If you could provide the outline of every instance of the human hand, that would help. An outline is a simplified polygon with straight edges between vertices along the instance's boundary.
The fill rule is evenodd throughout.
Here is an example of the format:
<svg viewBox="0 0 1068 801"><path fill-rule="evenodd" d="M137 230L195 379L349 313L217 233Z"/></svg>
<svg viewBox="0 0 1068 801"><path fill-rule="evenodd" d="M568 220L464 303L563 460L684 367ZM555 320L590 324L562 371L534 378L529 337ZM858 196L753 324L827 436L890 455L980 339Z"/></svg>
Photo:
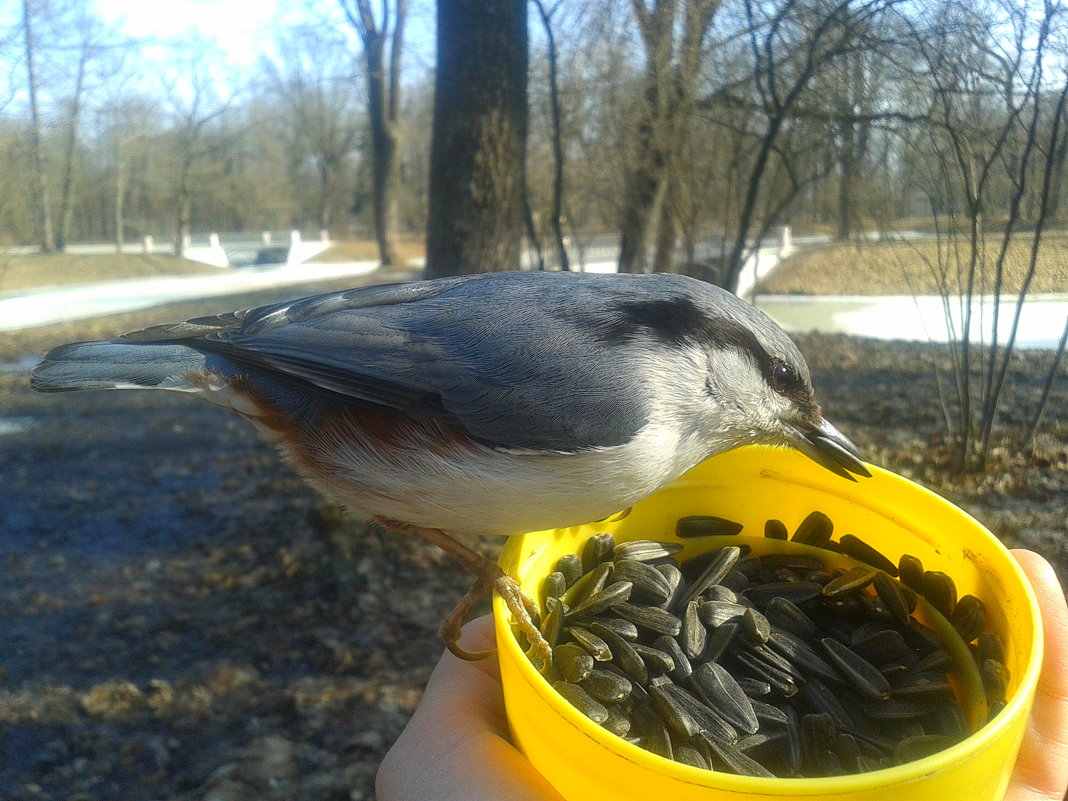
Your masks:
<svg viewBox="0 0 1068 801"><path fill-rule="evenodd" d="M496 659L467 663L446 652L434 671L418 709L380 767L377 779L378 801L428 801L521 799L525 801L560 801L560 796L509 741ZM1040 556L1024 549L1012 551L1034 587L1042 613L1045 636L1045 654L1034 707L1005 801L1063 801L1068 783L1068 607L1053 568ZM492 617L486 616L465 626L464 642L478 648L493 646Z"/></svg>
<svg viewBox="0 0 1068 801"><path fill-rule="evenodd" d="M474 662L463 661L446 651L434 670L418 708L379 768L376 781L376 794L379 801L550 801L564 801L510 741L497 662L493 657ZM463 646L478 650L494 648L493 616L485 616L467 624L463 630Z"/></svg>
<svg viewBox="0 0 1068 801"><path fill-rule="evenodd" d="M1063 591L1052 567L1044 558L1030 551L1018 549L1012 551L1034 588L1042 615L1045 649L1034 705L1005 801L1062 801L1068 788L1068 609Z"/></svg>

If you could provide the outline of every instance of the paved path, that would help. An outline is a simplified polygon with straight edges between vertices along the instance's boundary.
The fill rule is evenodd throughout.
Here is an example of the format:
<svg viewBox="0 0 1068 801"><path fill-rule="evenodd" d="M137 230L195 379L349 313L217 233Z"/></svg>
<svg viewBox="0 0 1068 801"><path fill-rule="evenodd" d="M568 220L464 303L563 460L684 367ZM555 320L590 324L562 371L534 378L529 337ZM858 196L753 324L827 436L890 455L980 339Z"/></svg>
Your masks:
<svg viewBox="0 0 1068 801"><path fill-rule="evenodd" d="M272 287L366 275L378 269L378 261L337 263L306 263L258 268L220 269L219 273L120 280L90 285L65 287L0 298L0 331L21 329L63 321L136 310L170 302L229 294Z"/></svg>

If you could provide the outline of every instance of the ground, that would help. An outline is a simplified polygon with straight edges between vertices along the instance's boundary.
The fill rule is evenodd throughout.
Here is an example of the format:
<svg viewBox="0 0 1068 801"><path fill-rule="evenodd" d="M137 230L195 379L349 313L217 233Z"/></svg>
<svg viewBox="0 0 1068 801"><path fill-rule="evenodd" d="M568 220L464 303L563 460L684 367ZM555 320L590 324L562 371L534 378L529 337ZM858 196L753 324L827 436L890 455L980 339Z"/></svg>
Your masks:
<svg viewBox="0 0 1068 801"><path fill-rule="evenodd" d="M462 594L469 580L439 553L417 541L381 534L346 519L307 489L242 420L214 407L177 394L131 392L42 396L28 390L26 373L34 358L54 343L115 334L152 323L267 302L260 293L20 332L0 337L0 416L16 430L0 436L4 504L0 508L0 609L0 797L7 799L238 801L244 799L319 801L372 798L375 767L410 715L441 648L435 633L442 610ZM1068 382L1063 364L1036 447L1021 453L1011 438L1030 419L1052 354L1026 353L1011 371L995 453L986 471L960 476L950 471L936 374L948 375L948 355L937 347L805 334L796 338L810 363L826 416L856 440L870 460L925 483L975 515L1011 546L1025 545L1045 553L1068 578L1066 510L1068 506ZM500 543L489 539L481 545L490 554Z"/></svg>

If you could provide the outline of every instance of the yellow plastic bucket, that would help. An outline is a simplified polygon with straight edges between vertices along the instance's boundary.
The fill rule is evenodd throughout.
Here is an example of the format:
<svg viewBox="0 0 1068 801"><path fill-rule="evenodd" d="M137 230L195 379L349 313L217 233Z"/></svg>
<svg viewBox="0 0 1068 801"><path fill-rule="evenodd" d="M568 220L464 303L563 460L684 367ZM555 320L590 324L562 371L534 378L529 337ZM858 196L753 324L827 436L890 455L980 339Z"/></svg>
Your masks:
<svg viewBox="0 0 1068 801"><path fill-rule="evenodd" d="M531 597L537 597L541 580L563 553L578 553L588 537L608 530L620 541L647 538L673 542L676 519L690 515L716 515L744 524L743 536L761 534L767 518L780 518L792 530L812 510L822 510L834 521L836 534L855 533L895 562L905 552L921 558L927 570L942 570L954 578L960 594L973 593L986 604L988 625L1003 637L1011 678L1005 709L971 736L942 752L893 768L842 777L767 779L700 770L665 759L614 736L585 717L554 691L524 655L514 635L508 611L498 597L494 601L497 643L506 708L514 743L557 790L570 801L603 798L615 800L663 798L675 801L735 801L780 798L816 798L840 801L940 801L967 797L969 801L1000 801L1004 796L1033 701L1042 655L1041 623L1036 598L1019 566L1000 542L974 519L939 496L895 474L872 467L873 477L852 483L830 473L796 452L753 446L712 458L617 519L509 538L499 562ZM710 546L691 538L680 558L685 559Z"/></svg>

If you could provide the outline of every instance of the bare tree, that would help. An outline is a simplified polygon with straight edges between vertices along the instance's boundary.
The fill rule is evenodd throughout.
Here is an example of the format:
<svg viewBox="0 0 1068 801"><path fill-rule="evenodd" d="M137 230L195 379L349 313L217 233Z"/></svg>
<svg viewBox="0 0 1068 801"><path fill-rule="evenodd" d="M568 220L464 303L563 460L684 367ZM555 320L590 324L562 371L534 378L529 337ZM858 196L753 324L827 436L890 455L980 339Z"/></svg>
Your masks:
<svg viewBox="0 0 1068 801"><path fill-rule="evenodd" d="M550 223L557 255L557 263L560 269L566 271L571 268L563 231L563 200L565 188L565 155L559 81L558 50L553 27L553 18L560 8L560 0L548 6L541 0L535 0L535 6L538 12L547 41L547 52L549 71L549 95L551 119L551 137L553 157L553 170L552 193L550 212Z"/></svg>
<svg viewBox="0 0 1068 801"><path fill-rule="evenodd" d="M430 174L426 277L518 268L524 221L525 147L527 131L527 37L526 3L521 0L439 0L437 7L437 42L438 50Z"/></svg>
<svg viewBox="0 0 1068 801"><path fill-rule="evenodd" d="M207 135L213 123L227 111L236 98L236 90L229 86L223 86L213 73L212 49L205 42L193 42L190 48L175 61L173 74L163 77L163 84L173 118L174 156L173 188L175 219L174 252L176 256L183 256L186 241L192 231L192 198L198 179L197 169L203 164L209 163L218 155L219 143L211 141Z"/></svg>
<svg viewBox="0 0 1068 801"><path fill-rule="evenodd" d="M280 61L264 60L263 67L273 101L284 109L283 122L278 132L287 141L290 178L295 192L301 174L310 164L314 169L317 187L313 220L319 229L328 230L336 223L339 208L352 206L352 197L342 198L344 180L349 170L347 163L360 144L359 125L361 97L353 82L353 63L344 40L328 31L315 28L302 28L279 38Z"/></svg>
<svg viewBox="0 0 1068 801"><path fill-rule="evenodd" d="M38 240L42 252L49 252L53 250L55 241L52 209L43 140L43 126L38 93L39 87L39 78L36 59L38 46L34 33L35 20L30 0L23 0L22 5L23 17L24 53L30 113L30 137L39 225Z"/></svg>
<svg viewBox="0 0 1068 801"><path fill-rule="evenodd" d="M1057 59L1050 44L1052 24L1061 20L1060 11L1052 4L953 3L942 6L938 36L918 35L914 38L934 100L931 124L927 127L930 168L941 178L928 195L940 238L939 261L933 267L941 286L947 319L955 336L951 346L957 417L947 417L948 433L957 446L958 467L965 469L984 467L1025 300L1036 271L1045 226L1057 195L1055 154L1065 146L1063 122L1068 92L1068 75L1060 71L1061 88L1052 101L1046 96L1049 82L1047 67ZM1028 262L1014 299L1005 302L1005 264L1024 220L1023 209L1032 209ZM991 317L990 340L976 343L980 308ZM1013 311L1008 338L1002 343L999 330L1004 305ZM1029 184L1038 178L1037 193ZM989 308L983 298L988 294L992 299Z"/></svg>
<svg viewBox="0 0 1068 801"><path fill-rule="evenodd" d="M396 262L395 244L397 224L395 189L400 135L401 86L400 79L404 41L404 32L409 0L383 0L378 18L374 14L369 0L339 0L347 17L359 34L363 45L368 87L368 107L372 152L373 185L372 189L376 237L381 263L387 266Z"/></svg>
<svg viewBox="0 0 1068 801"><path fill-rule="evenodd" d="M646 251L653 226L657 225L654 265L657 270L669 271L673 268L674 226L670 208L665 202L671 183L678 180L683 154L692 131L696 98L696 85L702 60L702 47L721 0L650 0L631 0L645 56L645 68L642 84L642 104L635 135L635 153L626 182L625 204L620 225L621 238L619 264L620 272L643 272L647 268Z"/></svg>

